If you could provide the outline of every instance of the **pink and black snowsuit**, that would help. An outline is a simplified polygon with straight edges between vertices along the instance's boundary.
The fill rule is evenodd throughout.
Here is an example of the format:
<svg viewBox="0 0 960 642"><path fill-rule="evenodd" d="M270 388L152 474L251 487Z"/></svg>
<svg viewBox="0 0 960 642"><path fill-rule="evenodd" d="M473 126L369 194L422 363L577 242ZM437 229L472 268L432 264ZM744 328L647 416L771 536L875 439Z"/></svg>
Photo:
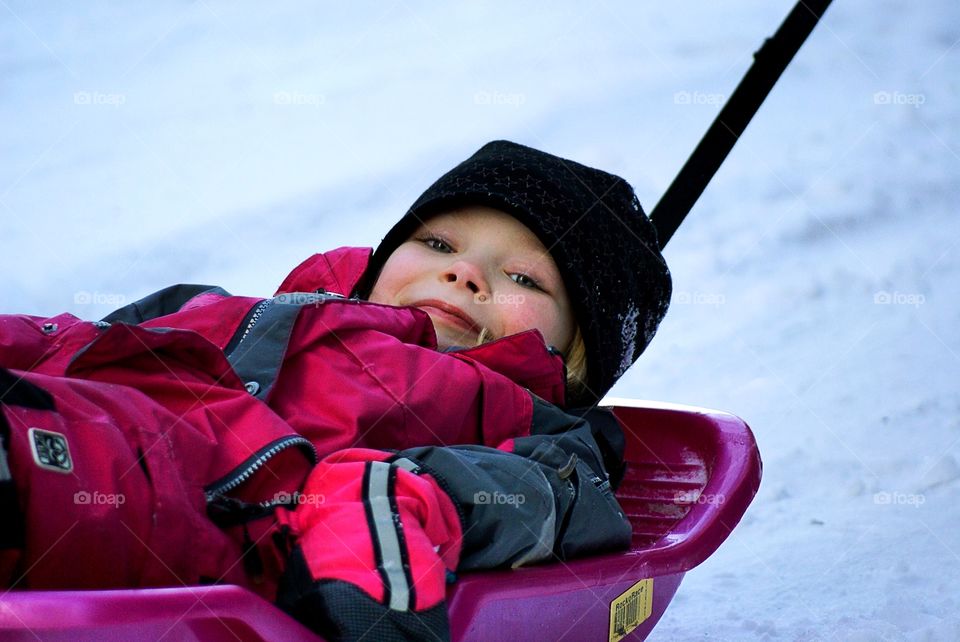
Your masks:
<svg viewBox="0 0 960 642"><path fill-rule="evenodd" d="M524 564L629 546L630 528L610 490L619 477L623 440L613 416L600 410L561 412L565 387L563 361L535 329L468 349L439 353L430 317L418 309L386 306L348 298L367 265L370 249L344 248L309 258L290 274L272 299L240 297L211 286L173 285L92 323L67 314L51 318L0 315L0 581L15 588L130 587L225 582L242 584L279 603L298 618L332 638L414 638L447 631L444 594L454 571Z"/></svg>

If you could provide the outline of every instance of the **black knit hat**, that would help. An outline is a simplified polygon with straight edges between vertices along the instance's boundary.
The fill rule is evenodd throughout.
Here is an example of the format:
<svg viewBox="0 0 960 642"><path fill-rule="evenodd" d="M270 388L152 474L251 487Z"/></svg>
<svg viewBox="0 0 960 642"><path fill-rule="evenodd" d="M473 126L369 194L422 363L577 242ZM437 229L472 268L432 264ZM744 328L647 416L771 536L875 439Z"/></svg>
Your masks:
<svg viewBox="0 0 960 642"><path fill-rule="evenodd" d="M468 205L484 205L509 213L534 232L553 257L563 279L586 347L587 359L587 391L567 401L569 405L589 405L599 400L647 347L667 309L672 289L670 273L660 252L655 229L641 207L632 188L623 178L518 144L502 140L489 143L430 186L385 237L374 253L357 293L366 299L389 255L430 216Z"/></svg>

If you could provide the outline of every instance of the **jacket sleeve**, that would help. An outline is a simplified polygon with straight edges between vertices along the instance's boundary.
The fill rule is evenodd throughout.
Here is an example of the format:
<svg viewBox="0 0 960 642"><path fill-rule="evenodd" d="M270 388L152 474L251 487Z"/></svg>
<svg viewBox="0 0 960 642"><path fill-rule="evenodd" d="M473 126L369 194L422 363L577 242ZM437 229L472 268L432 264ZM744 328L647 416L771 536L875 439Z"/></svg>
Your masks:
<svg viewBox="0 0 960 642"><path fill-rule="evenodd" d="M450 637L444 599L449 572L521 565L627 548L632 530L613 496L600 448L587 421L535 399L535 427L545 433L508 441L495 448L481 446L419 447L394 453L354 448L333 454L314 468L293 511L280 514L292 540L292 549L278 595L278 605L330 639L351 640L367 636L395 640Z"/></svg>
<svg viewBox="0 0 960 642"><path fill-rule="evenodd" d="M497 449L473 446L411 448L400 452L398 456L415 461L437 479L463 516L463 542L458 571L522 565L554 559L564 559L629 547L632 529L614 496L605 461L618 464L618 473L623 469L615 453L619 425L603 411L569 414L535 397L532 435L503 442ZM601 429L600 422L614 421ZM622 433L619 438L622 459ZM583 417L593 417L593 424Z"/></svg>

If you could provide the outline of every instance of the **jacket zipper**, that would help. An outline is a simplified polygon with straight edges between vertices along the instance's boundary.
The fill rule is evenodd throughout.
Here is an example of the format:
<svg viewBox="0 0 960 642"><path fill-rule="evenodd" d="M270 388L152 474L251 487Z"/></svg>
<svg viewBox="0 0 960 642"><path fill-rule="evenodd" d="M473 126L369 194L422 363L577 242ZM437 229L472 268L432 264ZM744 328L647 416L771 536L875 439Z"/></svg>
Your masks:
<svg viewBox="0 0 960 642"><path fill-rule="evenodd" d="M254 307L243 333L237 342L229 351L231 354L245 340L259 319L270 304L275 302L276 297L263 300ZM336 293L327 291L322 288L318 288L314 293L324 295L333 298L347 299L343 295Z"/></svg>
<svg viewBox="0 0 960 642"><path fill-rule="evenodd" d="M237 488L248 480L272 457L292 446L302 447L307 451L314 465L319 460L316 449L310 441L298 435L290 435L279 439L263 447L225 477L205 488L205 496L208 503L217 497ZM277 502L266 500L259 504L267 508Z"/></svg>
<svg viewBox="0 0 960 642"><path fill-rule="evenodd" d="M273 299L263 299L256 307L237 345L234 349L240 345L246 338L265 310L268 306L272 303Z"/></svg>

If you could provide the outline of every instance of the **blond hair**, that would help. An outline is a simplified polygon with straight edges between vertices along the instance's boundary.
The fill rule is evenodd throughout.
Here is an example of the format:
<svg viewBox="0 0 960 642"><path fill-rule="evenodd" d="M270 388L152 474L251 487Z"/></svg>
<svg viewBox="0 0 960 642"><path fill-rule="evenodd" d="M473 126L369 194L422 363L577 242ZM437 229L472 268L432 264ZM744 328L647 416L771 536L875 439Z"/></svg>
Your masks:
<svg viewBox="0 0 960 642"><path fill-rule="evenodd" d="M568 400L578 397L587 388L587 357L585 345L578 325L567 351L563 355L565 359L566 373L567 395ZM480 345L498 338L484 326L477 338L476 345Z"/></svg>

